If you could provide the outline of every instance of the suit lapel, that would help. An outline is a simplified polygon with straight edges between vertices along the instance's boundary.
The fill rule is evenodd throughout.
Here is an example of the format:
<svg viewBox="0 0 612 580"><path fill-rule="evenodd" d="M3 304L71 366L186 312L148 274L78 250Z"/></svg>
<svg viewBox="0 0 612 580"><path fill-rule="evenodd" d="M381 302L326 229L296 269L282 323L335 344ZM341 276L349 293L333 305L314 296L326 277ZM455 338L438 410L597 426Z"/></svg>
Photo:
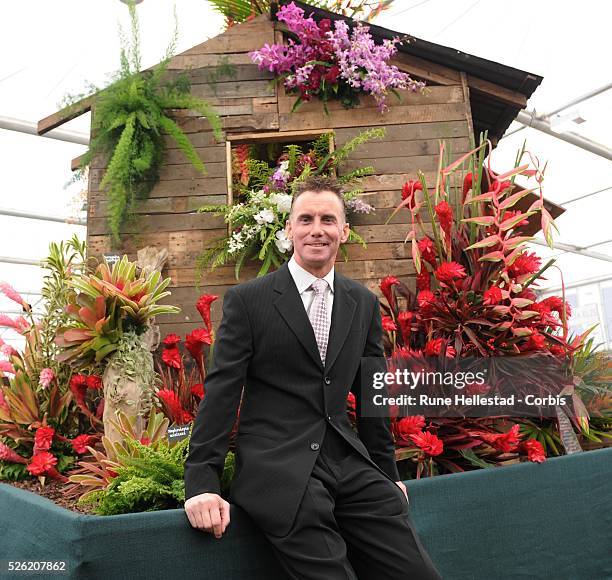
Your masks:
<svg viewBox="0 0 612 580"><path fill-rule="evenodd" d="M329 371L333 365L346 339L348 333L351 326L356 307L356 303L350 293L350 288L343 277L336 272L334 283L334 296L332 314L332 318L326 358L325 370Z"/></svg>
<svg viewBox="0 0 612 580"><path fill-rule="evenodd" d="M288 268L286 263L275 274L276 279L275 281L274 290L279 294L274 303L280 314L304 348L316 364L322 368L322 364L313 329L300 296Z"/></svg>

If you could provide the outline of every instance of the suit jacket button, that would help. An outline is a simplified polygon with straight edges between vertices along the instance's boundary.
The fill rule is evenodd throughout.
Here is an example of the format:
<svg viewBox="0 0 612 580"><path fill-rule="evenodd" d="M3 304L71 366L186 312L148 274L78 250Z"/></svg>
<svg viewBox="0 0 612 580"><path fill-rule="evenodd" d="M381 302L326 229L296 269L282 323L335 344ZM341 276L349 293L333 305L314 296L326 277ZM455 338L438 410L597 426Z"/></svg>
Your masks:
<svg viewBox="0 0 612 580"><path fill-rule="evenodd" d="M313 451L315 451L319 450L319 444L315 442L312 442L310 446Z"/></svg>
<svg viewBox="0 0 612 580"><path fill-rule="evenodd" d="M326 385L330 385L331 383L331 379L330 377L326 377L325 376L324 381Z"/></svg>

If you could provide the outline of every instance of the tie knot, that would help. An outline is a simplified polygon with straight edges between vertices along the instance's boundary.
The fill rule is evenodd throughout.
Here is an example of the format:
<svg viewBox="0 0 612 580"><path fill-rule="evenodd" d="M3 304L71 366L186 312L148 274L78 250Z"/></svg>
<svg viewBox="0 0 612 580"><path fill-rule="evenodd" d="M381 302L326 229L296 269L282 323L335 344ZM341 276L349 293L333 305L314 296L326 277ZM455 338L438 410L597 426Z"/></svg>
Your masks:
<svg viewBox="0 0 612 580"><path fill-rule="evenodd" d="M327 281L324 279L316 279L312 284L311 286L316 295L318 295L325 291L328 285Z"/></svg>

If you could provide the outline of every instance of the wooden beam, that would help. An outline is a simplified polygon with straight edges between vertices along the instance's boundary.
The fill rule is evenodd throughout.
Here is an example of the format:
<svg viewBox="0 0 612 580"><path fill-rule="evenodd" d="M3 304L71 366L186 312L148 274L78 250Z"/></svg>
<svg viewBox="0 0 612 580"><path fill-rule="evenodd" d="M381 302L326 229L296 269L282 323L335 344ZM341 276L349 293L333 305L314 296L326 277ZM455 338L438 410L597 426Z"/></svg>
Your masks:
<svg viewBox="0 0 612 580"><path fill-rule="evenodd" d="M259 141L263 140L269 143L275 142L298 141L308 141L321 135L322 134L333 133L333 129L314 129L310 130L299 130L279 132L257 133L244 133L226 136L227 141L236 144L249 143L253 141Z"/></svg>
<svg viewBox="0 0 612 580"><path fill-rule="evenodd" d="M43 119L38 122L37 131L38 135L42 135L81 115L90 111L94 97L90 96Z"/></svg>
<svg viewBox="0 0 612 580"><path fill-rule="evenodd" d="M71 171L75 171L81 169L82 165L82 162L84 155L81 155L71 160Z"/></svg>
<svg viewBox="0 0 612 580"><path fill-rule="evenodd" d="M515 107L526 108L527 100L526 96L518 92L507 89L489 81L471 75L467 75L467 84L471 90L490 96L500 101Z"/></svg>

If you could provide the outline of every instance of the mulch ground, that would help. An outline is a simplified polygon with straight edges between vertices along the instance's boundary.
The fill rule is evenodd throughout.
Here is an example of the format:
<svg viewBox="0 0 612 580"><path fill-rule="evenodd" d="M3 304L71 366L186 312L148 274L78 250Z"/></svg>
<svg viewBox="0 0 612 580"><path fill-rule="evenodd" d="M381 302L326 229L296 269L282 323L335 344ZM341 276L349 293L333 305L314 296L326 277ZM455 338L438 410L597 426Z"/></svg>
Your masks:
<svg viewBox="0 0 612 580"><path fill-rule="evenodd" d="M78 513L92 515L93 512L90 506L83 506L77 505L78 498L70 498L65 496L65 484L51 480L47 480L43 487L38 480L27 480L25 481L13 482L3 481L3 482L18 488L35 493L52 501L59 506Z"/></svg>

